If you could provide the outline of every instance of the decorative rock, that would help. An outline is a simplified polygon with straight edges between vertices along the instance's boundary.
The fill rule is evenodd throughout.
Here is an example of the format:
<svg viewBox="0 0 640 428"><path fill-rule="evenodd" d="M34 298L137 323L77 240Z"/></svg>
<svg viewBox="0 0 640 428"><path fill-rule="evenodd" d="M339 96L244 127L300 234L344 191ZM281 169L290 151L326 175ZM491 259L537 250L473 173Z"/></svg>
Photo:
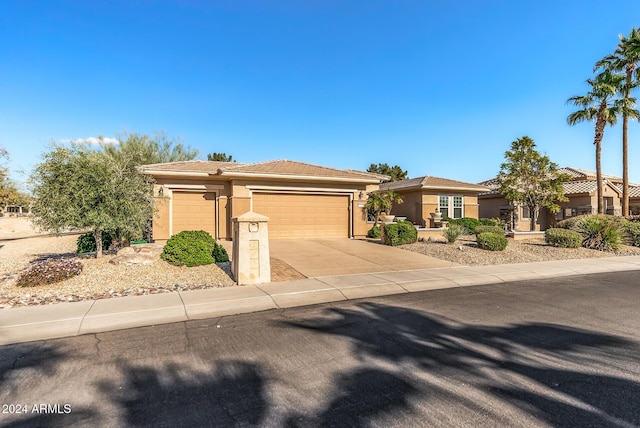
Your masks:
<svg viewBox="0 0 640 428"><path fill-rule="evenodd" d="M119 255L110 260L109 263L116 265L146 265L151 264L155 261L155 257L149 254L137 253L131 254Z"/></svg>
<svg viewBox="0 0 640 428"><path fill-rule="evenodd" d="M128 255L135 254L135 251L133 247L124 247L117 251L117 256Z"/></svg>

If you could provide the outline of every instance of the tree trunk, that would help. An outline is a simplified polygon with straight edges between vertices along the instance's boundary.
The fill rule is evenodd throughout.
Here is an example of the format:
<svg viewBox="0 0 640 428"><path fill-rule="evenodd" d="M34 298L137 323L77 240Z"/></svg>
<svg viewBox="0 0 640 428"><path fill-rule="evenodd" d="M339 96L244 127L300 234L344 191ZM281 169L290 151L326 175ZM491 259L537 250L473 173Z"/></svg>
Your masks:
<svg viewBox="0 0 640 428"><path fill-rule="evenodd" d="M603 101L598 110L595 131L594 143L596 150L596 169L597 191L597 210L598 214L604 214L604 201L601 164L601 144L603 137L606 124L606 120L604 117L604 111L606 108L606 101Z"/></svg>
<svg viewBox="0 0 640 428"><path fill-rule="evenodd" d="M96 258L101 258L103 254L102 249L102 231L100 230L94 230L93 233L96 244Z"/></svg>
<svg viewBox="0 0 640 428"><path fill-rule="evenodd" d="M628 167L628 114L623 110L622 137L623 176L622 205L622 215L626 217L629 215L629 190ZM634 64L629 64L626 68L626 88L625 99L629 100L631 93L631 85L633 76L632 76L634 69Z"/></svg>

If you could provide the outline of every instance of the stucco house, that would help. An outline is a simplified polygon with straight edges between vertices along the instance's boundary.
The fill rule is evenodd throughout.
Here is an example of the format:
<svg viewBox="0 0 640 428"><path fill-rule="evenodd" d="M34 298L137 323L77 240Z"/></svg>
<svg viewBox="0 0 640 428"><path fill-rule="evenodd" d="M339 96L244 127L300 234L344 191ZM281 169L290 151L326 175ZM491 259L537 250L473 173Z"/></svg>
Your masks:
<svg viewBox="0 0 640 428"><path fill-rule="evenodd" d="M562 209L555 215L544 209L541 210L536 226L536 230L544 230L550 227L557 221L583 214L597 214L597 189L596 172L571 167L559 168L560 173L566 174L572 179L563 184L565 196L570 200L559 204ZM478 196L480 217L501 218L509 224L513 230L528 231L530 227L530 215L527 207L510 205L497 190L498 185L497 177L480 183L492 189ZM603 174L603 184L605 212L612 215L621 215L622 178ZM630 199L630 210L632 214L640 214L640 185L631 183L629 187Z"/></svg>
<svg viewBox="0 0 640 428"><path fill-rule="evenodd" d="M431 220L431 214L438 208L443 217L456 218L470 217L479 218L478 194L490 190L487 186L463 182L444 178L429 176L420 177L381 184L380 191L391 190L401 195L403 199L402 203L393 205L392 213L397 216L403 216L421 226L432 227Z"/></svg>
<svg viewBox="0 0 640 428"><path fill-rule="evenodd" d="M153 239L157 242L164 242L172 235L184 230L205 230L217 239L228 240L232 238L232 218L251 210L270 217L268 225L270 239L335 237L354 238L365 237L369 228L365 206L368 193L377 189L388 176L353 170L344 170L287 160L276 160L249 164L230 162L196 161L144 165L141 170L155 179L154 192L157 212L153 220Z"/></svg>

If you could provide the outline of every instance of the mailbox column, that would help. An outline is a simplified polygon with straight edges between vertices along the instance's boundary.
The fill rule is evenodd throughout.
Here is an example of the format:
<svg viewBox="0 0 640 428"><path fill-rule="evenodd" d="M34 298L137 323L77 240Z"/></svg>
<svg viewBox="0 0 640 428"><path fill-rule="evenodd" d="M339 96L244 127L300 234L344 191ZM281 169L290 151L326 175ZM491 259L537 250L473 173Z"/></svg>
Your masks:
<svg viewBox="0 0 640 428"><path fill-rule="evenodd" d="M232 270L235 279L239 285L267 283L271 281L269 248L268 231L268 217L252 212L248 212L239 216L232 218L233 226L233 237Z"/></svg>

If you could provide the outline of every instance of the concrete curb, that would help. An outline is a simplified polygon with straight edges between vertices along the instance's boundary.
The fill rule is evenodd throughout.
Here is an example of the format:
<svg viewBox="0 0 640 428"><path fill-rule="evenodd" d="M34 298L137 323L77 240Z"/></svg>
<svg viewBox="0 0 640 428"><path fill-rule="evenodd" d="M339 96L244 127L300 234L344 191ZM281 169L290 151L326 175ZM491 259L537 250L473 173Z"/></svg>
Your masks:
<svg viewBox="0 0 640 428"><path fill-rule="evenodd" d="M339 301L429 290L588 274L632 270L640 270L640 256L623 256L597 259L583 259L487 266L468 266L322 277L260 285L200 290L48 305L0 309L0 345L56 338L197 319L210 318L281 308L287 308Z"/></svg>

